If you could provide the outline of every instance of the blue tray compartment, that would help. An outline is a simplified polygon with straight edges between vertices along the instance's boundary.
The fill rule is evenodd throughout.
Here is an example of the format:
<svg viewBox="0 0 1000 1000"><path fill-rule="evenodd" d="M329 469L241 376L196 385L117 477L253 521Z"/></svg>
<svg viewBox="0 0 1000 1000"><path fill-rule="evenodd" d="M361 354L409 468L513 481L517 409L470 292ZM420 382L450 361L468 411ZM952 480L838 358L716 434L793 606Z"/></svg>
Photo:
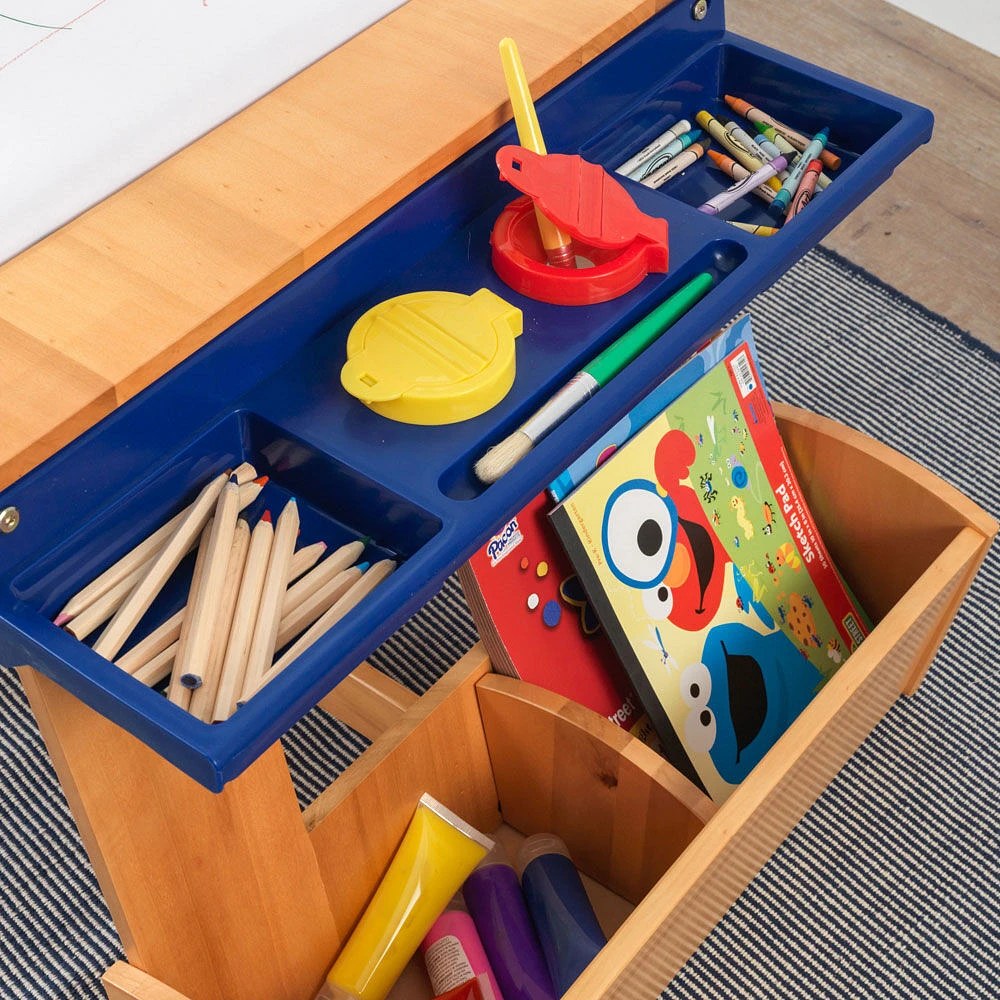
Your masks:
<svg viewBox="0 0 1000 1000"><path fill-rule="evenodd" d="M686 4L669 6L538 102L537 110L550 152L578 152L611 170L674 120L704 109L725 115L722 93L735 92L806 132L831 124L834 150L845 160L833 183L793 223L771 238L758 238L696 211L697 205L726 186L720 174L702 162L658 191L625 181L641 210L669 220L671 273L651 276L616 301L588 307L557 307L523 298L499 282L490 265L489 232L502 207L517 195L496 176L495 151L516 139L512 123L500 129L257 309L3 493L0 506L17 505L23 518L18 530L0 538L0 663L33 665L215 791L247 767L438 589L445 577L682 358L792 264L888 177L897 163L930 136L932 117L926 110L725 32L721 0L714 0L704 21L695 23ZM401 566L384 584L229 721L212 727L194 719L50 623L67 598L189 500L209 476L246 458L274 477L257 502L278 510L290 494L298 497L303 515L302 544L322 538L332 547L351 538L373 535L369 558L392 555ZM338 383L347 333L365 309L394 294L429 289L469 292L489 287L524 311L514 387L503 401L482 417L445 427L417 427L387 421L346 395ZM512 472L488 488L476 481L471 466L487 448L508 434L596 353L701 269L716 276L715 288L641 357L539 444ZM174 611L183 600L183 574L150 611L139 633ZM749 199L731 218L763 223L764 209Z"/></svg>

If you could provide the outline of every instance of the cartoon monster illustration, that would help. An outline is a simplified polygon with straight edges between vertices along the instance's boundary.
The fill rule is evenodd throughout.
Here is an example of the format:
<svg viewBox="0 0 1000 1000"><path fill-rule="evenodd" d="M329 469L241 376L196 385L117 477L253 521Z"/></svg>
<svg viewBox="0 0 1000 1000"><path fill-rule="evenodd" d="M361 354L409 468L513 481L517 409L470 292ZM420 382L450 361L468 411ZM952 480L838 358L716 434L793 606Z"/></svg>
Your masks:
<svg viewBox="0 0 1000 1000"><path fill-rule="evenodd" d="M762 505L762 511L764 520L764 524L762 530L763 534L768 535L772 534L774 522L774 511L772 505L765 501Z"/></svg>
<svg viewBox="0 0 1000 1000"><path fill-rule="evenodd" d="M673 428L659 441L654 454L655 483L640 478L618 485L606 501L602 527L602 547L609 569L622 584L642 591L643 607L654 621L667 620L686 631L698 631L716 614L722 599L728 555L712 528L695 489L686 483L697 454L693 441L685 432Z"/></svg>
<svg viewBox="0 0 1000 1000"><path fill-rule="evenodd" d="M705 503L712 503L718 498L718 492L713 487L712 480L713 476L712 472L707 472L700 476L699 484L702 491L702 498Z"/></svg>
<svg viewBox="0 0 1000 1000"><path fill-rule="evenodd" d="M800 569L802 564L800 556L791 542L785 542L775 550L775 559L779 566L786 566L796 572Z"/></svg>
<svg viewBox="0 0 1000 1000"><path fill-rule="evenodd" d="M726 623L712 628L707 635L701 661L687 666L680 676L681 694L688 711L683 727L684 740L691 751L709 753L722 779L735 785L744 779L812 698L823 677L809 661L799 656L793 643L780 631L761 634L741 623Z"/></svg>

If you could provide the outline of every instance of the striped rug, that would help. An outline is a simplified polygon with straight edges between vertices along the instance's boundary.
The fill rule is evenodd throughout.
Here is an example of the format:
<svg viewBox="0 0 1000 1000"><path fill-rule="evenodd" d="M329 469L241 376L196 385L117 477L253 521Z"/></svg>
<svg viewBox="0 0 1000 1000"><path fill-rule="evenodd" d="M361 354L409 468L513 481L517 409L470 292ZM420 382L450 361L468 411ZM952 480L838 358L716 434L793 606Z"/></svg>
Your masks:
<svg viewBox="0 0 1000 1000"><path fill-rule="evenodd" d="M664 993L665 998L999 997L1000 836L1000 556L994 548L917 695L898 702ZM749 307L771 396L828 415L885 441L932 469L996 516L1000 511L1000 356L824 248L817 248ZM0 996L1 1000L103 998L99 976L122 949L15 675L0 670ZM419 692L476 640L475 630L454 577L431 603L369 658L374 664ZM283 738L300 802L305 805L366 746L363 738L316 709Z"/></svg>

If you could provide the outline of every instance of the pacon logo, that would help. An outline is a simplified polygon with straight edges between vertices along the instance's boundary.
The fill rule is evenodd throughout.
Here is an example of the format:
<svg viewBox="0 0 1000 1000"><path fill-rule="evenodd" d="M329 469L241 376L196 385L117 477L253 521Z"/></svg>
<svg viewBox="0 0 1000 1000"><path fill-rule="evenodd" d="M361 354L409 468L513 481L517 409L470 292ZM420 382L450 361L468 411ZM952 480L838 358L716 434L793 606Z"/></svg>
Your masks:
<svg viewBox="0 0 1000 1000"><path fill-rule="evenodd" d="M491 566L495 566L524 539L520 531L517 517L513 517L503 529L490 540L486 547L486 551L491 561Z"/></svg>

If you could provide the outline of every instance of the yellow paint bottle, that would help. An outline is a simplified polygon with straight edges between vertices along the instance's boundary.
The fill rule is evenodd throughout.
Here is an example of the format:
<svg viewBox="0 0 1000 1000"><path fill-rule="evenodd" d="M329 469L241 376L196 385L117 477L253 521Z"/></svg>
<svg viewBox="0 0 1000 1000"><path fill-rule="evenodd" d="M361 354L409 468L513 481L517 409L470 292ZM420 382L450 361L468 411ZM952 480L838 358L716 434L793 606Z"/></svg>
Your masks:
<svg viewBox="0 0 1000 1000"><path fill-rule="evenodd" d="M402 840L369 905L335 961L316 1000L384 1000L430 928L472 871L495 844L426 793L420 800Z"/></svg>

